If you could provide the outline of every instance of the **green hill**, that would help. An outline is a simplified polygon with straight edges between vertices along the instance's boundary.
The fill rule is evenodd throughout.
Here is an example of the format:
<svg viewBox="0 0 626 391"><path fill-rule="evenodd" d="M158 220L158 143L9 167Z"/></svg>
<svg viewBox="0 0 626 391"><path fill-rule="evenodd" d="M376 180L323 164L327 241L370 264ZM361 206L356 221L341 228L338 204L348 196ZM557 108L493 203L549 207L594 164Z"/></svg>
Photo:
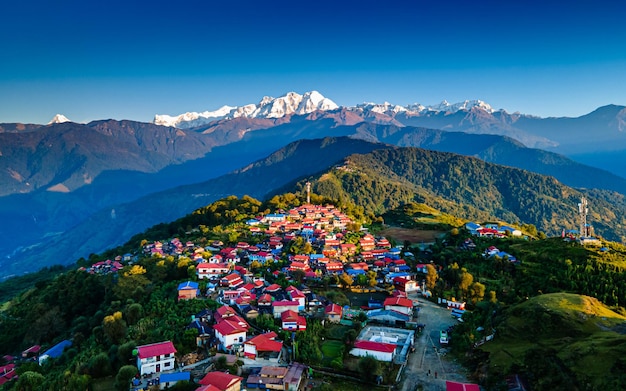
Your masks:
<svg viewBox="0 0 626 391"><path fill-rule="evenodd" d="M551 389L615 389L626 380L617 368L622 368L626 362L626 316L616 313L593 297L564 293L553 293L530 298L527 302L513 306L505 311L506 320L498 326L495 339L481 346L482 350L489 353L488 361L490 376L496 377L511 373L515 373L525 376L536 390Z"/></svg>
<svg viewBox="0 0 626 391"><path fill-rule="evenodd" d="M609 240L622 241L626 238L626 206L621 195L604 191L582 192L564 185L553 178L514 168L488 163L478 159L449 153L437 152L414 148L395 148L377 150L367 154L350 156L340 165L312 180L314 192L333 199L349 201L364 208L365 213L379 214L409 202L425 203L445 213L469 220L501 220L516 224L532 224L549 235L558 235L562 230L577 227L577 204L583 194L587 194L591 205L590 223L596 228L596 233ZM298 185L304 187L304 181Z"/></svg>

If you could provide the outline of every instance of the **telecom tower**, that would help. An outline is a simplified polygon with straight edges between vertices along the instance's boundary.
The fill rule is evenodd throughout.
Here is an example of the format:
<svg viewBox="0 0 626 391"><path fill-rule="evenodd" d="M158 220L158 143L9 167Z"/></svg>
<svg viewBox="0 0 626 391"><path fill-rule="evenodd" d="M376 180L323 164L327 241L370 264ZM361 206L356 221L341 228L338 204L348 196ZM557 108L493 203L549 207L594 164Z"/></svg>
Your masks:
<svg viewBox="0 0 626 391"><path fill-rule="evenodd" d="M310 182L306 182L307 198L307 204L310 204L310 196L311 184Z"/></svg>
<svg viewBox="0 0 626 391"><path fill-rule="evenodd" d="M587 229L588 204L586 198L582 196L581 201L578 205L580 221L580 230L579 230L581 239L583 237L584 237L588 236Z"/></svg>

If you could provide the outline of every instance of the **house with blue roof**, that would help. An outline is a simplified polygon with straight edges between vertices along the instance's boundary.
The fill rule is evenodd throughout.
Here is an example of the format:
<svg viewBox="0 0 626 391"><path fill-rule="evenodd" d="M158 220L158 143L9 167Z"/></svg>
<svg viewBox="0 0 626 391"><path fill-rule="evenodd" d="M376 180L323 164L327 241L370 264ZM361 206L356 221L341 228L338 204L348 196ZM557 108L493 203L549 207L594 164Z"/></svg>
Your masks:
<svg viewBox="0 0 626 391"><path fill-rule="evenodd" d="M54 346L46 351L41 355L40 355L38 359L39 365L42 365L43 362L49 358L57 358L61 356L66 347L72 346L72 342L69 340L64 340Z"/></svg>
<svg viewBox="0 0 626 391"><path fill-rule="evenodd" d="M182 371L184 372L161 373L159 379L159 385L161 390L166 388L173 387L177 382L182 381L191 381L191 372Z"/></svg>
<svg viewBox="0 0 626 391"><path fill-rule="evenodd" d="M199 286L197 282L188 281L183 283L179 284L178 289L178 300L187 300L197 298L200 294Z"/></svg>

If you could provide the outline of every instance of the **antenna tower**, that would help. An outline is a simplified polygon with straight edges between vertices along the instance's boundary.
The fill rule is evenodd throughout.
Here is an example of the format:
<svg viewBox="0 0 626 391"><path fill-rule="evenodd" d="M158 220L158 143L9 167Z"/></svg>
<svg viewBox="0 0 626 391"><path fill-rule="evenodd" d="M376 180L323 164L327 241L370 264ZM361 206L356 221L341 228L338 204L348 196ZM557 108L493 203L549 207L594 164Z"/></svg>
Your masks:
<svg viewBox="0 0 626 391"><path fill-rule="evenodd" d="M581 201L578 205L580 222L580 228L579 232L581 237L585 237L588 236L587 233L587 221L588 209L588 205L587 201L585 197L581 197Z"/></svg>

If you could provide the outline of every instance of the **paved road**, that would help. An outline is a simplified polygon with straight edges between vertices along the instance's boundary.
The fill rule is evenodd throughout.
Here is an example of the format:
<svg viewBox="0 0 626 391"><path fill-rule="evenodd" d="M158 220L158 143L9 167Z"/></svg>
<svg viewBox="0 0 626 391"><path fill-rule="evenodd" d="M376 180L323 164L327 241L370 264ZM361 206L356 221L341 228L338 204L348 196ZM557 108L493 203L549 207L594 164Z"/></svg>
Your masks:
<svg viewBox="0 0 626 391"><path fill-rule="evenodd" d="M463 368L447 357L446 350L439 345L439 331L453 325L457 322L451 315L449 310L425 300L418 298L421 305L417 322L426 324L424 331L416 336L415 351L409 358L407 366L402 377L402 391L412 391L420 389L426 391L440 391L445 390L445 380L451 380L461 382L468 382ZM418 296L409 296L414 301Z"/></svg>

